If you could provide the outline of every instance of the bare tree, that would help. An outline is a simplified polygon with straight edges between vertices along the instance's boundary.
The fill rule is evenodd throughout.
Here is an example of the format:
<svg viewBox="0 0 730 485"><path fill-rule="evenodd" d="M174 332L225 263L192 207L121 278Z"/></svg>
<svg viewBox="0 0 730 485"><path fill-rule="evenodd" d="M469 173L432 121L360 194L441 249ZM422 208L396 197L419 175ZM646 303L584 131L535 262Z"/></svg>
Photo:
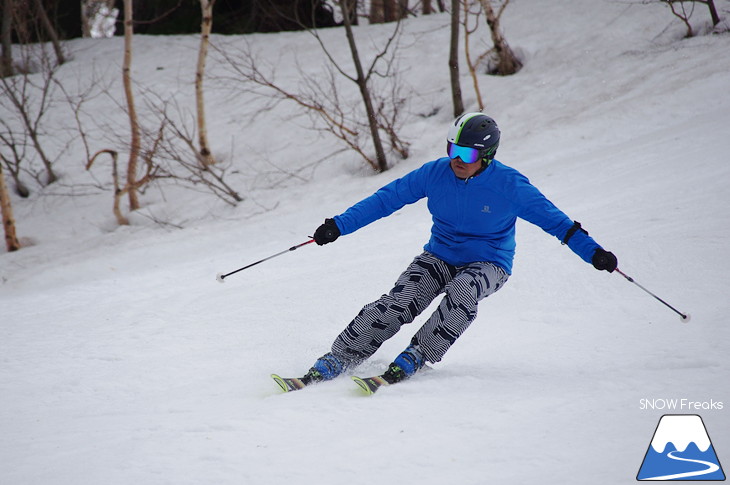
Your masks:
<svg viewBox="0 0 730 485"><path fill-rule="evenodd" d="M12 26L13 4L13 0L0 0L2 3L2 19L0 22L0 42L1 46L0 59L0 77L10 76L14 74L12 59Z"/></svg>
<svg viewBox="0 0 730 485"><path fill-rule="evenodd" d="M110 149L104 149L96 152L88 161L86 166L86 170L90 170L97 157L103 154L108 154L112 159L112 173L114 188L114 195L113 212L119 225L128 225L129 223L128 219L122 214L120 200L128 191L128 185L122 188L119 182L117 161L118 159L118 152Z"/></svg>
<svg viewBox="0 0 730 485"><path fill-rule="evenodd" d="M434 12L432 5L432 0L422 0L423 6L422 12L425 16ZM443 13L447 10L445 5L444 0L435 0L438 8L438 12Z"/></svg>
<svg viewBox="0 0 730 485"><path fill-rule="evenodd" d="M129 224L129 220L122 211L121 200L134 187L141 191L154 184L170 183L194 190L213 194L228 204L234 205L244 200L225 180L229 166L221 162L205 167L200 164L200 155L195 143L195 115L181 108L174 97L164 97L152 90L138 87L139 102L141 115L138 125L140 136L139 160L144 167L144 174L133 181L121 179L118 164L118 150L106 148L98 151L89 158L85 169L90 170L97 159L104 154L109 155L112 162L112 175L114 199L113 212L118 224L123 225ZM108 139L112 144L124 146L128 144L125 139L115 134L116 130L107 128L109 135ZM153 219L159 223L170 224L170 222ZM119 109L127 109L119 103Z"/></svg>
<svg viewBox="0 0 730 485"><path fill-rule="evenodd" d="M151 136L152 140L149 146L142 150L142 141L143 135L150 139L150 133L142 133L140 125L137 121L137 127L139 139L137 163L141 157L146 169L145 173L142 177L138 177L135 168L135 176L131 179L128 172L123 185L120 181L118 165L118 151L111 149L101 149L94 153L88 160L86 166L86 170L90 170L98 157L104 154L110 155L112 162L112 174L114 199L113 212L119 225L129 225L128 218L123 215L121 208L121 198L126 195L129 196L130 192L134 191L136 196L137 191L157 178L159 170L159 167L154 163L153 159L156 154L163 137L162 128L158 130L156 135ZM130 203L130 211L139 209L139 206L133 209Z"/></svg>
<svg viewBox="0 0 730 485"><path fill-rule="evenodd" d="M67 106L73 114L72 118L74 123L64 123L63 131L71 133L71 139L80 139L85 155L84 159L88 160L92 157L88 132L86 126L96 118L92 115L88 114L85 108L86 104L91 100L106 92L109 93L109 85L113 82L110 80L106 80L95 72L89 78L84 77L83 81L75 85L71 83L64 84L58 80L54 79L56 86L62 95L58 100Z"/></svg>
<svg viewBox="0 0 730 485"><path fill-rule="evenodd" d="M195 82L199 150L200 162L205 168L215 162L209 147L205 117L203 85L205 66L209 43L209 39L212 28L212 12L215 0L200 0L202 15L201 35Z"/></svg>
<svg viewBox="0 0 730 485"><path fill-rule="evenodd" d="M694 2L691 3L691 10L688 12L685 6L684 2L676 2L668 0L662 0L662 2L667 4L670 8L673 14L681 20L685 25L687 29L686 37L689 38L694 36L694 32L691 24L689 20L694 10Z"/></svg>
<svg viewBox="0 0 730 485"><path fill-rule="evenodd" d="M713 0L696 0L700 3L704 3L708 6L713 24L713 26L718 26L716 25L720 22L720 18L719 16Z"/></svg>
<svg viewBox="0 0 730 485"><path fill-rule="evenodd" d="M408 0L373 0L370 4L370 12L368 16L371 24L380 23L391 22L403 19L408 15ZM356 25L356 21L352 18L351 22ZM424 4L424 14L427 7ZM430 2L428 7L430 9Z"/></svg>
<svg viewBox="0 0 730 485"><path fill-rule="evenodd" d="M41 76L35 76L27 71L15 76L0 78L0 105L17 115L18 126L10 126L7 122L3 122L3 139L6 143L11 139L17 142L32 146L44 167L46 172L46 178L41 184L50 184L58 180L51 159L47 154L42 141L43 119L50 109L53 101L54 79L56 68L41 47L38 59L32 59L36 50L29 48L23 48L23 65L29 65L36 61L40 64ZM23 134L20 138L14 134L19 129L23 129Z"/></svg>
<svg viewBox="0 0 730 485"><path fill-rule="evenodd" d="M384 2L388 0L371 0L370 4L370 8L369 12L368 19L371 24L384 23L385 21L385 7Z"/></svg>
<svg viewBox="0 0 730 485"><path fill-rule="evenodd" d="M65 61L65 56L62 49L60 40L44 8L42 0L34 0L34 5L39 19L46 33L50 39L55 52L58 64L63 64Z"/></svg>
<svg viewBox="0 0 730 485"><path fill-rule="evenodd" d="M20 244L16 234L15 221L13 215L12 207L10 197L5 180L3 167L5 160L0 154L0 209L4 229L6 248L8 252L14 251L20 249Z"/></svg>
<svg viewBox="0 0 730 485"><path fill-rule="evenodd" d="M211 193L227 203L234 206L245 199L226 181L228 167L223 163L218 163L214 165L202 166L199 159L200 155L195 145L195 139L192 119L186 116L175 100L165 100L149 92L147 102L147 107L158 127L157 132L158 136L152 146L150 157L154 157L157 161L154 168L156 179L166 178L189 188L199 188L203 191Z"/></svg>
<svg viewBox="0 0 730 485"><path fill-rule="evenodd" d="M380 137L378 129L377 115L374 109L369 88L369 79L374 71L365 72L362 63L355 40L352 28L352 18L356 13L356 2L353 0L339 0L339 4L342 12L344 25L347 39L356 72L356 77L346 74L349 79L357 84L364 104L372 139L376 154L376 169L380 172L386 171L388 167L387 161Z"/></svg>
<svg viewBox="0 0 730 485"><path fill-rule="evenodd" d="M61 65L66 61L60 39L53 24L49 18L42 0L0 0L2 2L1 21L3 56L3 60L0 70L4 74L12 72L10 63L12 36L13 30L20 44L29 44L49 40L56 54L56 62Z"/></svg>
<svg viewBox="0 0 730 485"><path fill-rule="evenodd" d="M18 133L13 125L12 127L5 119L0 119L0 147L6 149L9 154L5 160L6 167L14 181L15 191L19 196L25 198L30 195L30 191L20 178L21 169L26 155L26 142L25 132Z"/></svg>
<svg viewBox="0 0 730 485"><path fill-rule="evenodd" d="M127 104L127 111L130 123L131 137L129 153L129 158L127 166L127 180L129 207L131 211L137 210L140 206L138 196L138 190L139 184L137 178L138 161L140 146L140 128L135 106L131 75L132 51L133 29L133 4L132 0L124 0L124 46L123 79L124 91Z"/></svg>
<svg viewBox="0 0 730 485"><path fill-rule="evenodd" d="M713 26L716 26L720 21L718 13L713 0L659 0L660 2L668 5L674 15L682 21L687 29L686 38L694 37L695 33L691 24L690 19L694 12L695 5L696 3L707 5L709 10Z"/></svg>
<svg viewBox="0 0 730 485"><path fill-rule="evenodd" d="M507 42L502 32L500 21L503 13L510 0L504 0L496 11L493 9L492 0L479 0L486 15L486 21L490 29L495 52L496 64L494 68L490 73L504 76L513 74L519 71L522 66L521 62L514 53Z"/></svg>
<svg viewBox="0 0 730 485"><path fill-rule="evenodd" d="M85 136L80 124L79 113L75 111L78 131L70 130L70 126L64 123L60 125L49 122L47 115L55 110L62 98L57 97L59 90L67 95L67 100L71 105L71 98L57 77L58 65L53 59L46 43L34 44L25 43L17 45L16 56L17 72L12 76L0 78L0 108L4 114L0 119L0 149L5 160L7 172L14 182L16 193L22 197L29 197L30 189L20 178L29 175L41 185L51 184L58 179L55 168L55 164L70 146L77 135ZM79 96L78 108L89 94L87 91ZM72 131L71 136L67 137L63 133Z"/></svg>
<svg viewBox="0 0 730 485"><path fill-rule="evenodd" d="M459 39L461 0L451 0L450 45L448 65L450 74L453 111L454 117L460 116L464 111L464 107L460 82L459 65Z"/></svg>
<svg viewBox="0 0 730 485"><path fill-rule="evenodd" d="M132 138L131 143L115 134L120 130L114 128L106 129L113 144L129 147L129 157L126 176L123 180L118 164L119 150L110 148L100 149L88 158L86 169L90 170L100 156L107 155L111 158L114 197L113 212L119 225L129 224L129 220L122 211L121 200L126 195L129 201L129 211L135 211L140 208L138 195L152 183L166 180L196 189L203 186L229 203L234 204L243 200L224 180L226 166L214 167L203 163L200 150L196 148L194 129L189 127L188 120L195 126L195 117L183 115L173 96L167 99L151 90L138 86L133 90L131 77L133 25L131 14L132 0L125 0L125 50L123 66L124 102L119 101L107 88L104 92L128 115ZM81 91L76 97L63 90L69 104L73 110L81 137L88 154L88 142L80 125L81 105L90 94ZM197 75L202 75L205 53L198 65ZM169 106L178 107L177 118L169 114ZM197 107L202 108L202 99L198 99ZM140 95L140 102L135 100Z"/></svg>
<svg viewBox="0 0 730 485"><path fill-rule="evenodd" d="M236 83L245 82L245 88L254 94L266 97L270 103L284 101L295 102L312 120L313 129L327 132L342 141L350 149L358 153L373 170L380 172L388 169L385 145L403 159L408 157L408 143L400 138L401 117L406 98L401 95L395 55L402 24L397 21L390 36L385 39L381 47L368 53L373 58L366 64L359 53L351 20L355 13L353 4L347 5L343 2L339 5L343 8L344 29L356 73L350 72L352 68L344 67L330 51L317 30L309 30L321 47L327 61L322 73L308 74L299 66L299 79L300 85L298 93L276 82L273 68L267 70L252 52L233 48L216 47L216 52L223 57L225 66L232 72L229 79ZM352 102L342 97L341 79L356 84L361 100ZM368 138L375 153L375 158L361 138L369 134ZM256 86L264 87L265 95L260 91Z"/></svg>

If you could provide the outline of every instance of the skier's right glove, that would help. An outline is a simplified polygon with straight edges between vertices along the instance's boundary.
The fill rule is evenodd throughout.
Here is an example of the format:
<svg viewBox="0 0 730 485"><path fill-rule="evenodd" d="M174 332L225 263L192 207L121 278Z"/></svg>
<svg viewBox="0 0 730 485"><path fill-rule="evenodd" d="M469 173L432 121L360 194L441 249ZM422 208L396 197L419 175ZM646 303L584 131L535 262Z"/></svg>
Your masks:
<svg viewBox="0 0 730 485"><path fill-rule="evenodd" d="M330 218L326 219L325 220L324 224L320 225L315 232L313 237L315 241L318 245L323 245L335 241L341 234L341 233L334 220Z"/></svg>
<svg viewBox="0 0 730 485"><path fill-rule="evenodd" d="M601 248L597 248L595 252L592 261L593 266L598 270L605 270L610 273L617 269L617 260L616 256L612 253L606 251Z"/></svg>

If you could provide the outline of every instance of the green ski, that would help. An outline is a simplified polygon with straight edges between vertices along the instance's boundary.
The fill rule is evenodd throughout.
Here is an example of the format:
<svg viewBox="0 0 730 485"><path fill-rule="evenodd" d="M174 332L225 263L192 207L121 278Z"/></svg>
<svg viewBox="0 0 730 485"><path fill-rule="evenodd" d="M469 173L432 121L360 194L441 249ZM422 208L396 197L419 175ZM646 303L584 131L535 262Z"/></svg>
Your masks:
<svg viewBox="0 0 730 485"><path fill-rule="evenodd" d="M382 376L376 376L364 378L352 376L352 380L368 395L374 394L380 387L390 385Z"/></svg>
<svg viewBox="0 0 730 485"><path fill-rule="evenodd" d="M314 382L310 379L302 378L288 378L282 377L276 374L271 374L271 376L284 392L289 392L299 390Z"/></svg>

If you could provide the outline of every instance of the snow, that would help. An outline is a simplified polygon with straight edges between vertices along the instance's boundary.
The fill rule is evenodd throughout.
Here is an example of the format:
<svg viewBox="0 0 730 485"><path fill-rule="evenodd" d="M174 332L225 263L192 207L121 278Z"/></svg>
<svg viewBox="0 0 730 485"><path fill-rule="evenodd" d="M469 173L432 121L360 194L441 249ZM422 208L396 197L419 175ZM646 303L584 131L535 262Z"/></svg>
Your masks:
<svg viewBox="0 0 730 485"><path fill-rule="evenodd" d="M310 131L294 106L282 102L253 116L265 101L206 82L206 98L213 152L228 159L237 171L230 180L247 199L233 208L207 195L166 186L147 190L130 227L115 226L109 161L101 161L86 173L82 148L76 143L57 164L63 179L25 199L13 198L19 234L29 246L0 258L0 484L229 484L440 483L612 484L633 482L661 414L701 414L721 463L730 461L728 281L730 110L730 38L726 32L683 39L684 27L661 5L561 0L553 2L511 2L503 20L508 41L525 57L525 69L510 78L479 77L489 112L504 132L498 159L522 171L554 202L618 257L621 270L694 318L688 323L619 275L596 271L535 226L520 222L514 274L503 290L482 302L476 322L434 369L367 399L348 377L292 394L282 394L268 374L297 375L305 371L364 304L384 293L428 239L429 217L421 202L323 248L311 244L218 282L215 277L305 241L320 223L397 177L442 154L451 111L447 68L448 16L413 17L406 22L400 61L410 100L406 130L412 156L381 175L368 175L354 153L338 153L336 143ZM134 81L188 104L192 97L197 36L135 37ZM296 86L297 66L315 72L324 65L316 43L306 32L212 38L219 45L248 45L275 66L278 79ZM74 58L58 72L62 81L83 86L94 78L121 99L121 38L74 40L67 45ZM358 374L382 372L431 311L385 344ZM125 139L128 121L108 97L98 96L86 108ZM642 398L724 403L712 409L641 409ZM337 58L348 59L343 31L331 28L321 34ZM382 40L389 26L358 27L362 48ZM69 126L68 112L61 107L49 114L51 125ZM477 107L465 69L461 80L468 109ZM96 150L112 142L92 130ZM727 17L730 2L722 0L717 7ZM223 71L211 60L211 73Z"/></svg>

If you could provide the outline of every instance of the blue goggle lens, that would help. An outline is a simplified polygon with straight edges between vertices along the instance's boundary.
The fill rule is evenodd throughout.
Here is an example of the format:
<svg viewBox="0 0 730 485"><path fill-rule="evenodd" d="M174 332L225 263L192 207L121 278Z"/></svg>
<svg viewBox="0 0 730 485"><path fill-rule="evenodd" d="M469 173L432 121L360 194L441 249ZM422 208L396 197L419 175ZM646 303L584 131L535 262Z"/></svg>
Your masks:
<svg viewBox="0 0 730 485"><path fill-rule="evenodd" d="M474 148L461 146L451 143L448 150L448 156L452 159L458 158L462 160L463 163L469 164L474 163L480 159L480 151Z"/></svg>

